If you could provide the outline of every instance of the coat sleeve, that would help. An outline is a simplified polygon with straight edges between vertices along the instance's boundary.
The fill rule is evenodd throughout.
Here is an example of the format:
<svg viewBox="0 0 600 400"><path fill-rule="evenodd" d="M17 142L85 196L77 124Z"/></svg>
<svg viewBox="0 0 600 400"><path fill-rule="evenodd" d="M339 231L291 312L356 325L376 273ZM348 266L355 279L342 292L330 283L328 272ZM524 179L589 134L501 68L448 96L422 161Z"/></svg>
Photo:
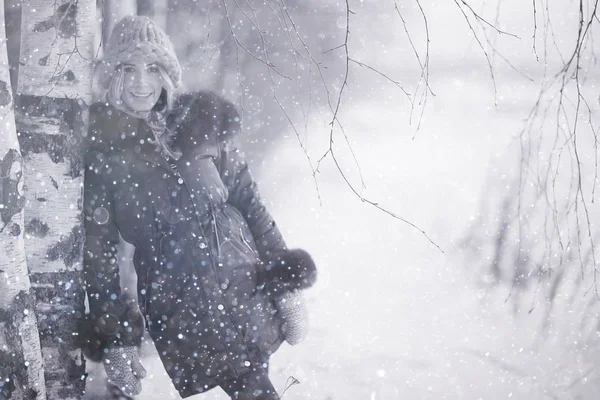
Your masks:
<svg viewBox="0 0 600 400"><path fill-rule="evenodd" d="M115 217L113 195L104 177L107 167L102 153L92 151L87 154L85 166L84 183L84 222L85 236L83 274L89 303L90 313L86 316L87 324L80 332L83 350L95 347L100 351L108 347L131 345L140 345L143 332L143 319L132 299L128 300L122 296L120 284L119 265L117 259L117 247L120 240L119 231Z"/></svg>
<svg viewBox="0 0 600 400"><path fill-rule="evenodd" d="M221 143L220 168L221 177L229 193L228 202L239 210L246 220L254 238L261 259L265 260L271 257L274 252L286 249L286 245L277 225L261 200L257 184L249 169L243 153L239 149L232 137Z"/></svg>

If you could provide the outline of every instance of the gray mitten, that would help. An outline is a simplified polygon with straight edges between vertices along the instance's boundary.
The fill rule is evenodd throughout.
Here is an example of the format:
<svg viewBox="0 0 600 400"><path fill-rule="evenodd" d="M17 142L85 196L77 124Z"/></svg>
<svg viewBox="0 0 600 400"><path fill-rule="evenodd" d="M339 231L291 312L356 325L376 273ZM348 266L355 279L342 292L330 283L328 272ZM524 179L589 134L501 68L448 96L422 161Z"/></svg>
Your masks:
<svg viewBox="0 0 600 400"><path fill-rule="evenodd" d="M282 333L285 339L291 346L300 343L305 338L308 327L308 318L302 295L299 290L292 290L276 298L274 302L279 313L279 315L283 322L282 327Z"/></svg>
<svg viewBox="0 0 600 400"><path fill-rule="evenodd" d="M103 358L104 367L110 384L117 386L125 395L132 396L141 393L142 388L141 379L146 376L146 371L140 362L137 347L133 346L127 346L125 347L116 347L107 350Z"/></svg>

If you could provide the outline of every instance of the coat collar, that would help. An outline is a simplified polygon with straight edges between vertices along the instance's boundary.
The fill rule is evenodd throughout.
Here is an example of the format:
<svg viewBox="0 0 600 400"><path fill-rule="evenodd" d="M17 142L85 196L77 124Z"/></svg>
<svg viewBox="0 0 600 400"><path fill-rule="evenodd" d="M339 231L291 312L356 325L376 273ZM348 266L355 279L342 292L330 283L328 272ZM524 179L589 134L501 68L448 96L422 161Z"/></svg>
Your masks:
<svg viewBox="0 0 600 400"><path fill-rule="evenodd" d="M233 139L241 130L239 114L232 103L212 92L199 91L183 94L176 101L172 112L168 119L167 125L176 131L176 142L184 149L198 145L206 141L225 141Z"/></svg>
<svg viewBox="0 0 600 400"><path fill-rule="evenodd" d="M181 95L177 100L172 111L167 120L167 128L175 131L174 147L180 149L185 157L201 154L213 156L217 155L220 142L230 140L240 132L240 122L239 115L232 103L211 92L198 91ZM131 151L136 155L150 162L168 168L168 164L164 157L156 150L151 129L143 120L136 118L105 103L96 103L90 107L90 128L88 138L88 147L104 152Z"/></svg>
<svg viewBox="0 0 600 400"><path fill-rule="evenodd" d="M142 120L129 115L105 103L95 103L90 109L90 125L88 137L88 148L105 153L111 153L126 152L140 157L155 164L167 165L162 155L156 151L152 132L149 126Z"/></svg>

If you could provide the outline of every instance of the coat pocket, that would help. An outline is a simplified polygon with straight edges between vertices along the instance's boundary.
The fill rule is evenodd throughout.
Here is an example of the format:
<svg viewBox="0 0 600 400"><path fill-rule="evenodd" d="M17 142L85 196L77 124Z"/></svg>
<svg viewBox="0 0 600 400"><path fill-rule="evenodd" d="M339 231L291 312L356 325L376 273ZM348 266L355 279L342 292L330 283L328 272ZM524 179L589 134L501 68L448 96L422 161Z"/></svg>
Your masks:
<svg viewBox="0 0 600 400"><path fill-rule="evenodd" d="M258 257L258 253L254 245L254 248L250 241L251 240L253 241L250 234L247 236L244 232L244 226L240 225L239 229L240 237L240 241L244 244L251 254L252 254L257 257ZM246 228L249 232L249 230L246 225ZM245 221L242 223L245 224Z"/></svg>
<svg viewBox="0 0 600 400"><path fill-rule="evenodd" d="M224 206L221 211L216 213L216 226L215 228L217 237L219 262L223 264L226 269L235 269L245 267L246 265L255 264L258 260L258 255L252 243L252 238L247 236L248 232L244 232L243 219L241 215L237 214L231 206Z"/></svg>
<svg viewBox="0 0 600 400"><path fill-rule="evenodd" d="M225 214L226 213L231 222L231 228L235 233L240 242L248 252L250 254L258 258L259 254L257 248L254 237L246 220L242 215L238 209L230 205L227 205Z"/></svg>

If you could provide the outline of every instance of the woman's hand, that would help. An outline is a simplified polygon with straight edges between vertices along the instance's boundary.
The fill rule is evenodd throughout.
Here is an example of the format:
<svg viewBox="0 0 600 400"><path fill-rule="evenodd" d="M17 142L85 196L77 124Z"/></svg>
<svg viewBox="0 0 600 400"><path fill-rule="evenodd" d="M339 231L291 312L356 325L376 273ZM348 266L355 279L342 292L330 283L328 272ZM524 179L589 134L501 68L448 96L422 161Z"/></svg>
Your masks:
<svg viewBox="0 0 600 400"><path fill-rule="evenodd" d="M284 339L291 345L295 345L303 341L306 336L308 328L308 317L301 290L309 288L315 283L317 274L315 263L312 258L306 251L299 249L273 251L267 259L257 265L257 282L259 286L264 286L264 290L274 303L282 322L281 333Z"/></svg>
<svg viewBox="0 0 600 400"><path fill-rule="evenodd" d="M137 347L133 346L126 346L124 347L118 347L107 349L103 361L105 370L110 384L117 386L124 394L130 397L141 393L142 388L141 379L146 376L146 371L140 361Z"/></svg>

